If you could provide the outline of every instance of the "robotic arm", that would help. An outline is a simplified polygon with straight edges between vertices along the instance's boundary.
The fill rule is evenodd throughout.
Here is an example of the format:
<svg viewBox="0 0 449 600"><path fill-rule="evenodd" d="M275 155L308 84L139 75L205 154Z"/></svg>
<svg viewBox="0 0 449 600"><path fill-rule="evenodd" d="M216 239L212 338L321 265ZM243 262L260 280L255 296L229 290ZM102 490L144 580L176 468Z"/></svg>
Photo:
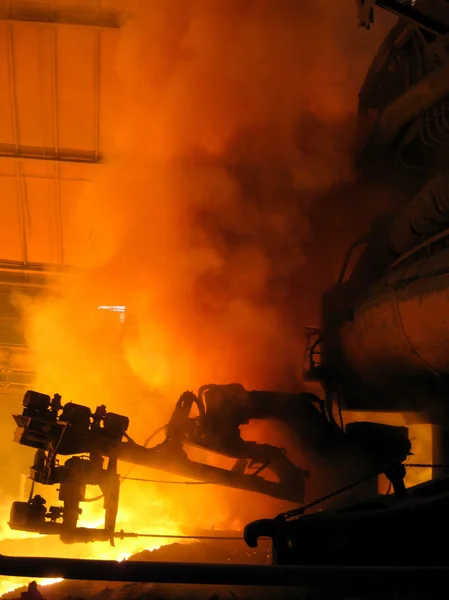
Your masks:
<svg viewBox="0 0 449 600"><path fill-rule="evenodd" d="M117 469L118 460L171 473L205 482L254 492L300 504L305 502L305 483L308 473L291 462L282 448L243 440L240 434L240 426L254 419L275 419L288 423L302 441L303 445L312 456L337 458L343 471L355 458L373 467L376 460L371 448L364 448L332 423L315 404L319 399L310 394L284 394L275 392L247 391L239 384L211 385L201 387L198 393L184 392L179 399L166 429L166 438L160 445L150 448L137 444L127 435L129 417L108 412L102 405L92 413L88 407L72 403L62 405L60 396L53 397L31 391L25 394L22 414L13 415L17 425L15 441L38 451L29 477L34 483L59 486L59 498L63 505L46 508L45 498L31 494L28 502L15 502L11 509L10 528L44 534L58 534L64 543L108 540L113 544L114 538L123 535L115 532L116 520L119 503L120 479ZM99 486L104 497L105 517L104 528L99 530L77 527L81 503L86 501L86 488L89 484ZM184 450L188 444L235 459L234 467L227 469L191 461ZM263 477L270 470L277 481ZM197 407L198 416L191 416L193 406ZM62 463L62 456L70 457Z"/></svg>
<svg viewBox="0 0 449 600"><path fill-rule="evenodd" d="M288 459L283 450L269 445L243 441L238 427L249 420L246 391L240 386L208 386L200 389L199 393L185 392L178 401L168 425L165 441L152 449L135 443L128 435L129 419L125 416L107 412L106 407L100 406L93 412L87 407L70 402L62 406L59 394L52 399L47 395L32 391L25 393L22 414L13 415L17 425L15 441L38 450L29 476L33 483L59 486L59 497L63 505L46 508L46 501L40 496L30 496L29 502L15 502L11 509L10 528L48 534L58 534L65 543L108 540L113 544L119 499L120 477L117 471L118 460L171 473L205 482L256 492L292 502L303 502L305 473ZM104 498L105 522L104 529L96 530L77 527L81 503L86 501L86 488L89 484L99 486ZM185 445L193 445L235 459L235 466L229 470L189 460L185 451ZM262 475L271 470L278 481L267 479ZM194 404L198 410L198 417L190 416ZM70 457L63 463L59 457Z"/></svg>

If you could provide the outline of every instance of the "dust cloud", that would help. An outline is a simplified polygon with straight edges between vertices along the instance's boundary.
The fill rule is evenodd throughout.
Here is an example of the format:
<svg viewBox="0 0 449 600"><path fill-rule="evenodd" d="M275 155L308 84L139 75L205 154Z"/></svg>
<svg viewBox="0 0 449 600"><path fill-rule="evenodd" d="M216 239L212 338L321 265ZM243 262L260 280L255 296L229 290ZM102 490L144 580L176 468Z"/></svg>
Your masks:
<svg viewBox="0 0 449 600"><path fill-rule="evenodd" d="M139 442L167 420L179 394L205 383L239 381L249 388L300 389L302 331L296 327L299 313L304 326L310 305L320 302L305 286L291 286L292 281L301 281L305 271L313 273L310 289L314 290L330 257L314 264L308 248L319 235L313 226L316 212L340 185L349 189L357 177L354 167L357 92L385 30L381 24L372 32L358 31L353 0L330 3L326 0L164 0L133 3L120 36L116 64L116 111L108 115L108 134L112 149L78 199L70 226L70 236L78 241L74 263L81 268L76 275L53 282L47 297L22 303L28 341L34 355L37 388L93 407L100 403L131 417L131 435ZM190 486L181 492L167 486L139 488L130 484L123 496L123 521L127 530L171 514L184 523L221 527L241 526L246 519L266 515L267 502L249 502L245 495L220 489ZM124 324L117 313L97 310L100 305L127 306ZM340 210L337 203L328 207L330 213ZM149 515L149 497L156 498Z"/></svg>

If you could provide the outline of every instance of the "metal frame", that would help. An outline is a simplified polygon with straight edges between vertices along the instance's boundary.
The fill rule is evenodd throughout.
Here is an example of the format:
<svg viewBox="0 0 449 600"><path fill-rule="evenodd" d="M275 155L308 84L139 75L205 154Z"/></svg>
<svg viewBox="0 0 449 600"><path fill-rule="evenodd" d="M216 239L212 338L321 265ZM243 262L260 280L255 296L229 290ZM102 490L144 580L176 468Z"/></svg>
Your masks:
<svg viewBox="0 0 449 600"><path fill-rule="evenodd" d="M29 387L32 383L35 376L35 373L31 371L22 370L11 368L5 367L0 369L0 388L17 389L21 389Z"/></svg>
<svg viewBox="0 0 449 600"><path fill-rule="evenodd" d="M34 179L55 180L58 178L57 175L51 175L27 174L26 177L28 179ZM67 177L62 177L63 181L70 181L87 182L90 180L85 177L74 177L71 176ZM0 173L0 178L15 178L17 174L5 173ZM1 263L1 258L0 261Z"/></svg>
<svg viewBox="0 0 449 600"><path fill-rule="evenodd" d="M54 276L71 276L75 275L81 271L69 266L65 266L60 264L31 264L25 265L21 262L6 262L0 262L0 291L5 288L9 290L23 288L28 288L37 291L47 286L49 277ZM12 344L6 344L8 347Z"/></svg>
<svg viewBox="0 0 449 600"><path fill-rule="evenodd" d="M73 156L56 156L42 155L42 156L26 153L8 153L0 151L0 159L9 159L18 161L27 160L31 160L42 161L50 163L59 164L98 164L101 159L98 160Z"/></svg>
<svg viewBox="0 0 449 600"><path fill-rule="evenodd" d="M17 273L32 275L47 275L53 273L61 273L61 268L59 267L46 264L33 263L29 264L25 267L20 263L13 261L0 261L0 272Z"/></svg>
<svg viewBox="0 0 449 600"><path fill-rule="evenodd" d="M17 16L12 16L11 5L11 0L7 0L7 16L0 17L0 22L8 22L12 24L30 23L47 26L50 25L57 26L64 25L68 26L85 27L101 29L117 29L121 26L118 19L114 14L108 17L102 17L100 0L97 0L98 4L97 19L95 23L87 19L72 19L68 17L58 18L56 8L57 0L52 0L52 18L36 15L35 17Z"/></svg>
<svg viewBox="0 0 449 600"><path fill-rule="evenodd" d="M19 24L28 23L43 26L66 26L85 27L97 29L106 29L110 30L119 29L120 25L118 21L109 20L105 20L102 22L94 23L87 21L80 21L80 22L69 19L62 19L54 20L42 18L43 19L31 18L17 18L1 17L0 15L0 23L5 22L13 24Z"/></svg>

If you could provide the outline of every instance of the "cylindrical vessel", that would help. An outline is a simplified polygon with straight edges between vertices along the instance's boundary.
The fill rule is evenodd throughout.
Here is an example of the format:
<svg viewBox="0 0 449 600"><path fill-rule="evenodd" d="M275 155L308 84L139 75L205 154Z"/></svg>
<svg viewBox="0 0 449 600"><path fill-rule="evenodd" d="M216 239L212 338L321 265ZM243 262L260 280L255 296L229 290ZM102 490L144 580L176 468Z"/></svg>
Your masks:
<svg viewBox="0 0 449 600"><path fill-rule="evenodd" d="M444 383L449 373L449 230L430 239L396 261L378 282L372 286L365 298L353 311L351 320L346 321L341 328L340 342L343 362L364 381L374 386L389 390L400 387L405 389L421 382Z"/></svg>

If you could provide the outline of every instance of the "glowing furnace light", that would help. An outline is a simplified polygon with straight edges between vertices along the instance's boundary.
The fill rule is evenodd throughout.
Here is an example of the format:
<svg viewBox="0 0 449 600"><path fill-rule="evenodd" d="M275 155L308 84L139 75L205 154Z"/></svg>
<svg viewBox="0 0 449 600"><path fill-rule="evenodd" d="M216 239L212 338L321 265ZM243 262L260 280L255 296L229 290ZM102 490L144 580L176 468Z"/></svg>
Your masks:
<svg viewBox="0 0 449 600"><path fill-rule="evenodd" d="M55 578L51 579L48 579L41 581L39 585L42 587L52 585L56 584L54 583L59 583L63 581L63 579L61 578Z"/></svg>
<svg viewBox="0 0 449 600"><path fill-rule="evenodd" d="M99 307L98 305L98 310L106 310L112 312L119 313L119 319L121 323L124 323L125 319L126 312L126 308L125 306L115 305L100 305Z"/></svg>
<svg viewBox="0 0 449 600"><path fill-rule="evenodd" d="M34 579L30 578L19 579L15 578L7 578L0 582L0 598L17 590L26 587ZM51 579L37 579L36 581L40 587L49 586L63 581L63 578L53 578ZM11 584L11 587L8 585Z"/></svg>

